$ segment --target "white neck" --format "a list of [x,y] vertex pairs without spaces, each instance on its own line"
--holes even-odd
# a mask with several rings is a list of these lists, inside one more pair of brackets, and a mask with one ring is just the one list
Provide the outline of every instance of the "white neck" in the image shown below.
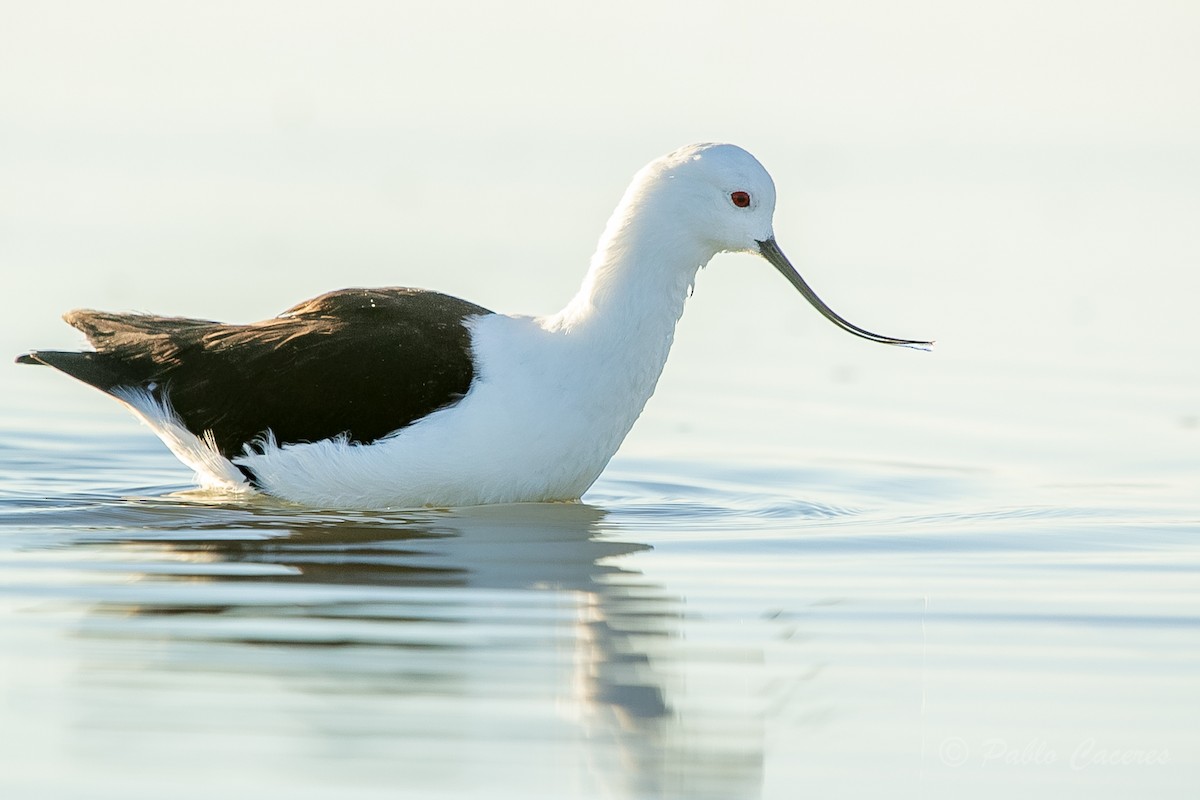
[[629,197],[617,209],[604,232],[580,290],[561,312],[539,321],[544,329],[565,335],[579,370],[591,373],[588,379],[596,391],[605,393],[629,416],[621,436],[630,428],[654,390],[672,344],[675,329],[698,269],[709,261],[716,251],[672,225],[656,224],[659,216]]

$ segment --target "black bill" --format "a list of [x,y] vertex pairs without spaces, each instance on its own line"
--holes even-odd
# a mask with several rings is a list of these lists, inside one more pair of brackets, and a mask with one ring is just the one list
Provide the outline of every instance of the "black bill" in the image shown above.
[[845,331],[865,339],[880,343],[929,350],[933,345],[933,341],[910,340],[885,336],[870,332],[851,323],[839,316],[821,300],[798,273],[780,249],[774,238],[758,242],[760,254],[769,262],[825,317]]

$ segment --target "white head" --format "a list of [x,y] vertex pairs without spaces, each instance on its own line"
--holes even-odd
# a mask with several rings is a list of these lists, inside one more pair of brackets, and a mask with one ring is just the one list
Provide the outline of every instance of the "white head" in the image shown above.
[[673,262],[693,273],[718,252],[752,252],[765,258],[823,315],[843,329],[855,335],[876,342],[927,349],[933,343],[884,336],[870,332],[846,321],[821,301],[789,262],[774,239],[773,222],[776,198],[774,182],[763,166],[750,153],[732,144],[703,143],[684,146],[648,164],[637,173],[610,222],[597,257],[605,262],[632,240],[650,241],[679,255]]
[[712,252],[759,252],[759,243],[773,237],[773,216],[776,198],[774,182],[764,168],[750,153],[735,145],[706,143],[685,146],[646,165],[635,177],[625,198],[642,213],[656,218],[657,224],[665,224],[698,238]]

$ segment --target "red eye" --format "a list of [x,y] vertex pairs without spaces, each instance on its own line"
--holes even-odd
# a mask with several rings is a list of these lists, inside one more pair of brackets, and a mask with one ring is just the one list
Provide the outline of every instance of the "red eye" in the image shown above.
[[731,193],[730,198],[734,205],[740,208],[745,208],[749,206],[751,202],[750,195],[744,191],[735,191]]

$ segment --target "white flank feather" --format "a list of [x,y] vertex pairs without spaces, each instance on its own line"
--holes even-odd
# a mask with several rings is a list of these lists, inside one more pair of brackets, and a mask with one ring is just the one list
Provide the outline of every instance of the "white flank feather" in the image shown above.
[[176,457],[195,472],[198,483],[205,488],[240,491],[251,489],[239,469],[220,454],[210,432],[206,432],[203,437],[197,436],[188,430],[166,400],[160,402],[149,392],[143,389],[117,388],[111,394],[124,404],[129,410],[156,433]]

